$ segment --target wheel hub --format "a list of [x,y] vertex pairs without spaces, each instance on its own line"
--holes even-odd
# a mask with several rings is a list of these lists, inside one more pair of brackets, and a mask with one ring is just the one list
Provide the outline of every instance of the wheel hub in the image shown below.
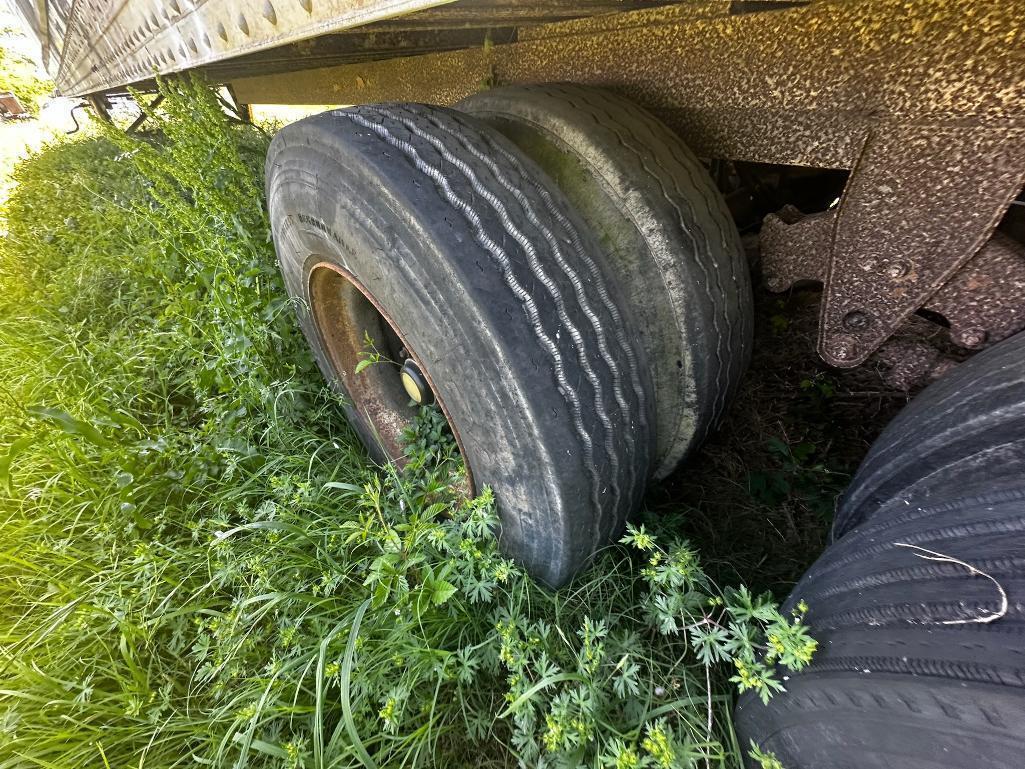
[[434,397],[426,378],[422,373],[416,363],[411,357],[404,361],[400,371],[400,379],[405,390],[412,400],[419,405],[428,405],[434,402]]

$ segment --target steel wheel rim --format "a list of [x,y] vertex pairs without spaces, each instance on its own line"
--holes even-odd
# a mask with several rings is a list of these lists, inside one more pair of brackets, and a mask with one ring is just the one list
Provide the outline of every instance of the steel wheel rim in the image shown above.
[[[437,404],[445,417],[464,465],[467,478],[467,495],[475,488],[470,467],[461,437],[429,371],[387,311],[366,287],[349,271],[331,262],[320,261],[310,270],[308,284],[311,315],[334,377],[341,382],[355,409],[371,426],[385,455],[400,468],[408,461],[401,438],[405,429],[412,426],[417,410],[405,388],[400,373],[405,360],[412,361],[426,380]],[[365,367],[357,374],[356,368],[367,349],[366,336],[372,340],[376,349],[388,359]]]

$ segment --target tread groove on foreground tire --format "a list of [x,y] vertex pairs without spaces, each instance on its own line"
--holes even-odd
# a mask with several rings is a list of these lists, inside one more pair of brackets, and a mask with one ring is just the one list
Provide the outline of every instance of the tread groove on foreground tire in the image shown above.
[[[623,414],[631,413],[622,389],[622,376],[611,355],[604,331],[586,295],[584,283],[563,256],[558,240],[533,212],[525,196],[501,171],[497,164],[475,147],[461,135],[434,119],[428,119],[434,127],[448,134],[490,170],[497,181],[520,202],[530,222],[539,229],[550,248],[556,262],[570,281],[580,308],[594,330],[598,346],[612,376],[614,397]],[[588,361],[581,334],[568,317],[565,303],[553,282],[548,278],[529,243],[521,243],[530,258],[532,269],[549,291],[558,308],[560,319],[577,344],[578,358],[587,378],[595,392],[595,410],[605,428],[605,447],[610,457],[616,462],[615,430],[603,406],[602,387]],[[616,324],[621,325],[621,318],[606,293],[600,291],[602,280],[599,271],[583,248],[573,230],[554,204],[547,192],[535,181],[532,185],[548,212],[570,233],[576,256],[580,262],[588,267],[592,279],[602,295],[601,299]],[[638,381],[636,358],[620,334],[619,342],[629,362],[633,389],[639,402],[643,405],[644,397]],[[517,159],[501,147],[493,146],[493,150],[497,152],[526,179],[530,179]],[[627,498],[631,496],[638,482],[645,480],[636,478],[631,468],[631,480]],[[625,437],[632,455],[635,444],[632,431],[627,430]],[[642,411],[640,415],[641,428],[646,431],[647,425]],[[415,129],[407,121],[401,121],[410,131]],[[618,487],[614,486],[617,502],[620,495]]]
[[[994,479],[1005,476],[1021,476],[1022,466],[1008,463],[1002,468],[994,462],[985,460],[985,455],[1006,446],[1013,447],[1025,431],[1025,333],[1020,333],[978,354],[926,389],[890,423],[872,447],[840,502],[834,525],[834,539],[841,539],[850,529],[874,518],[885,503],[881,501],[902,494],[912,494],[921,500],[923,495],[942,485],[956,465],[968,467],[974,454]],[[953,439],[971,449],[950,454],[949,445]]]
[[993,666],[907,658],[903,659],[886,656],[839,656],[827,662],[821,663],[815,666],[813,674],[859,670],[871,673],[887,673],[942,677],[953,680],[1021,687],[1025,687],[1025,674],[1020,670],[997,668]]
[[[964,567],[951,563],[924,563],[919,566],[910,566],[877,573],[848,580],[817,591],[807,592],[802,596],[806,600],[821,600],[864,589],[943,578],[959,579],[967,576]],[[992,559],[972,559],[971,566],[995,577],[1011,576],[1025,572],[1025,558],[1008,557]]]
[[[426,162],[412,145],[391,133],[386,126],[368,120],[360,114],[341,110],[337,114],[376,134],[387,143],[404,154],[423,173],[431,179],[451,205],[463,215],[477,233],[478,241],[496,261],[510,290],[517,296],[530,321],[539,342],[551,358],[560,390],[573,415],[575,428],[585,453],[585,464],[591,479],[591,500],[595,510],[607,509],[600,501],[600,479],[595,468],[593,443],[582,421],[582,405],[568,379],[560,352],[541,324],[537,307],[529,292],[517,280],[511,269],[509,256],[499,244],[491,240],[471,205],[455,192],[442,170]],[[470,186],[492,206],[509,235],[523,247],[529,258],[534,248],[510,219],[504,206],[479,180],[473,169],[449,151],[445,144],[435,137],[420,131],[420,137],[429,143],[450,164],[461,172]],[[394,115],[402,109],[377,107],[375,111],[402,123],[401,118]],[[599,520],[595,520],[595,541],[601,541],[599,533],[611,527]],[[539,275],[536,254],[531,261],[531,267],[541,282],[546,283],[543,271]],[[554,298],[559,297],[558,287],[548,281],[546,286]],[[628,414],[623,414],[628,426],[631,421]],[[616,459],[613,453],[608,459],[615,465]],[[407,129],[416,134],[408,125],[404,124]]]
[[[784,611],[803,599],[810,606],[806,621],[820,645],[808,668],[788,679],[787,690],[765,706],[745,693],[736,711],[739,730],[794,769],[828,769],[910,767],[936,769],[1002,769],[1020,765],[1025,745],[1025,451],[1025,334],[1019,334],[972,358],[919,395],[883,432],[855,477],[838,514],[837,537],[793,590]],[[844,689],[855,708],[815,706],[815,696]]]
[[[959,523],[938,529],[930,529],[906,535],[900,540],[912,545],[927,546],[949,542],[951,538],[960,538],[975,535],[1021,535],[1025,529],[1025,515],[1008,517],[998,521],[977,520],[971,523]],[[873,555],[884,552],[892,547],[891,543],[882,543],[847,554],[847,549],[834,551],[834,555],[840,556],[830,562],[816,565],[807,574],[802,582],[820,579],[826,575],[855,563],[867,555]],[[939,508],[923,508],[923,515],[916,516],[908,515],[893,525],[919,520],[940,510]],[[890,527],[881,527],[873,532],[873,540]],[[861,531],[856,530],[845,537],[841,542]]]
[[[742,696],[737,716],[740,733],[773,752],[791,769],[846,769],[850,767],[926,767],[1007,769],[1009,754],[1025,752],[1025,645],[1025,510],[1025,486],[1019,478],[992,489],[985,483],[967,486],[957,498],[919,506],[897,499],[879,509],[875,516],[830,546],[796,586],[784,606],[784,612],[803,599],[811,606],[806,619],[820,646],[809,666],[785,682],[787,689],[764,706],[749,693]],[[918,544],[969,565],[986,576],[951,562],[924,561],[898,543]],[[822,699],[841,694],[858,712],[847,712],[847,705],[827,707]],[[901,753],[913,746],[913,761]],[[955,722],[964,733],[949,731]],[[1009,598],[1001,615],[1004,594]]]

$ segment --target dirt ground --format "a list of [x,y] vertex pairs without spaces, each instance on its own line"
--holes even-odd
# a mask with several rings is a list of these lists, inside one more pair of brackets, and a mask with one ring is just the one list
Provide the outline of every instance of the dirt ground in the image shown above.
[[909,401],[909,394],[888,387],[871,364],[847,371],[828,368],[814,352],[820,291],[806,290],[774,295],[762,288],[757,268],[754,273],[756,322],[753,360],[735,404],[720,429],[694,459],[661,484],[650,489],[646,505],[659,516],[671,516],[671,528],[698,545],[713,577],[724,582],[742,581],[752,587],[784,594],[825,547],[835,504],[870,445],[892,417]]

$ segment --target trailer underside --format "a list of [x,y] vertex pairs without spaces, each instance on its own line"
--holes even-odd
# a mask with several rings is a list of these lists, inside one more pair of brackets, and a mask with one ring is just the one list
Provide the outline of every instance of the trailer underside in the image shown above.
[[95,0],[72,6],[56,79],[67,94],[123,93],[125,86],[152,87],[152,75],[195,70],[230,86],[245,103],[340,104],[404,101],[450,104],[491,85],[568,82],[606,87],[659,114],[703,158],[849,171],[840,200],[823,210],[788,209],[768,219],[762,231],[763,273],[775,291],[809,279],[824,284],[818,351],[829,364],[845,368],[863,363],[916,313],[926,309],[951,327],[951,340],[968,350],[987,346],[1025,327],[1025,253],[1018,239],[992,237],[1000,222],[1013,229],[1023,210],[1014,203],[1025,183],[1025,34],[1017,5],[931,0],[842,0],[810,3],[701,1],[676,3],[562,2],[538,5],[514,2],[324,2],[320,0],[250,3],[240,12],[214,0],[187,8],[183,1],[165,4],[162,18],[131,1],[112,8]]

